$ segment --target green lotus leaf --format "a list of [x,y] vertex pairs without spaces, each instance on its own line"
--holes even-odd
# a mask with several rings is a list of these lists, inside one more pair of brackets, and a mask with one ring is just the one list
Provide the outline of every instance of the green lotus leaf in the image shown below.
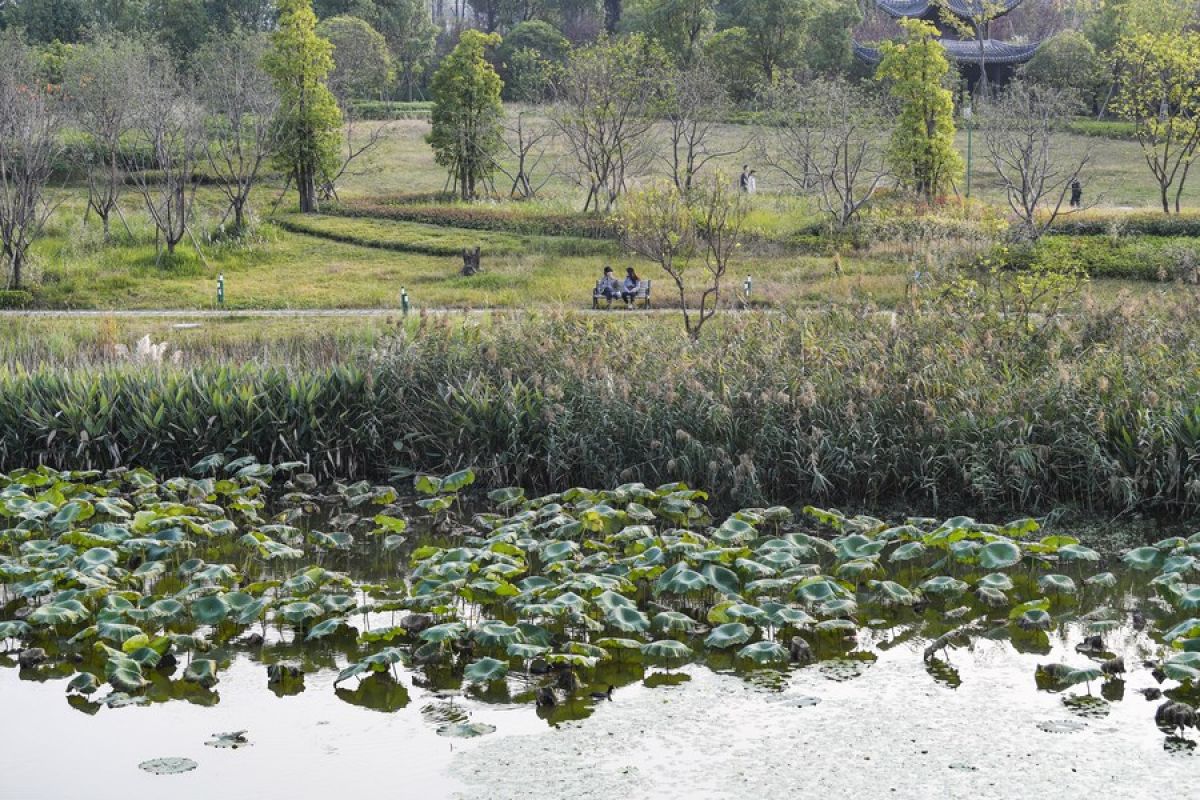
[[1146,546],[1130,550],[1122,558],[1123,562],[1133,569],[1140,571],[1153,571],[1158,569],[1164,560],[1162,551],[1154,547]]
[[870,583],[877,602],[884,606],[910,606],[915,602],[916,598],[907,588],[898,583],[888,580]]
[[724,622],[733,621],[740,621],[756,625],[768,623],[768,615],[766,611],[756,606],[744,603],[731,603],[724,608]]
[[775,568],[751,559],[745,558],[738,558],[734,564],[736,570],[744,576],[754,579],[764,579],[773,577],[778,572]]
[[451,622],[433,626],[421,632],[419,638],[425,642],[442,643],[459,640],[467,635],[467,629],[464,624],[457,622]]
[[589,604],[587,600],[581,596],[573,592],[565,592],[554,599],[548,604],[554,607],[575,612],[582,613],[588,608]]
[[599,639],[595,642],[596,646],[609,650],[640,650],[643,643],[633,639],[621,638],[608,637]]
[[1018,564],[1022,558],[1022,553],[1019,547],[1013,542],[1004,540],[998,540],[987,543],[978,551],[978,563],[983,569],[994,570],[1007,568]]
[[1086,585],[1104,588],[1111,588],[1117,586],[1117,578],[1112,572],[1103,572],[1095,574],[1083,580]]
[[98,622],[97,627],[97,633],[100,638],[120,644],[139,636],[144,636],[142,630],[136,626],[125,624],[109,622]]
[[838,538],[833,540],[838,560],[842,562],[863,559],[870,559],[880,553],[886,545],[887,541],[874,540],[860,534],[851,534],[851,535]]
[[326,612],[323,608],[315,603],[306,601],[295,601],[282,606],[276,611],[280,617],[292,625],[302,625],[309,620],[322,616]]
[[1058,574],[1048,574],[1041,576],[1038,580],[1038,585],[1043,593],[1066,594],[1072,594],[1076,593],[1077,589],[1075,582],[1069,576]]
[[1007,574],[996,572],[984,576],[977,581],[976,586],[982,588],[988,588],[1006,592],[1013,590],[1014,586],[1012,579]]
[[42,605],[32,611],[27,618],[27,621],[35,625],[42,626],[72,625],[89,619],[90,613],[77,599],[65,599]]
[[1050,607],[1050,601],[1046,598],[1038,598],[1020,604],[1011,609],[1009,615],[1009,620],[1016,620],[1027,611],[1032,610],[1047,611]]
[[1039,630],[1043,631],[1048,630],[1052,627],[1053,621],[1049,613],[1043,610],[1037,608],[1026,610],[1017,617],[1018,626],[1027,630]]
[[835,618],[822,621],[815,626],[816,631],[824,633],[853,633],[857,631],[857,626],[855,622],[844,618]]
[[775,641],[761,641],[747,645],[739,650],[737,654],[737,659],[746,660],[761,665],[779,664],[788,663],[790,659],[788,650]]
[[720,527],[712,531],[712,537],[718,541],[728,545],[733,544],[745,544],[753,542],[758,536],[757,532],[753,526],[745,521],[732,516],[723,522]]
[[305,637],[304,641],[310,641],[320,639],[330,635],[342,627],[348,627],[348,623],[346,619],[342,617],[335,617],[318,623],[311,628]]
[[650,621],[644,614],[634,607],[621,606],[613,609],[605,616],[606,623],[613,628],[624,633],[639,633],[647,631],[650,627]]
[[193,659],[188,665],[183,674],[183,680],[198,684],[204,688],[210,688],[218,682],[217,671],[217,661],[209,659]]
[[111,549],[103,547],[94,547],[81,554],[75,561],[76,568],[82,571],[93,570],[99,568],[112,566],[117,563],[119,557],[117,552]]
[[956,597],[962,594],[969,588],[967,584],[950,576],[938,576],[926,580],[919,585],[919,589],[926,594],[945,597]]
[[230,607],[224,598],[219,595],[209,595],[192,603],[190,607],[190,614],[198,622],[202,624],[215,625],[226,619],[230,611]]
[[856,601],[850,598],[837,598],[822,602],[816,606],[815,610],[818,615],[824,617],[851,617],[856,614],[858,610],[858,606]]
[[340,672],[334,682],[335,687],[343,681],[356,676],[367,674],[387,672],[394,664],[401,663],[404,657],[403,651],[395,647],[389,647],[362,659],[348,666]]
[[67,691],[86,695],[92,694],[100,688],[100,682],[96,675],[86,672],[80,672],[73,677],[67,685]]
[[664,611],[655,615],[652,621],[652,625],[655,630],[667,632],[688,633],[695,629],[698,623],[687,615],[676,611]]
[[117,655],[109,658],[105,666],[106,679],[114,688],[129,692],[138,691],[148,684],[142,674],[141,664],[133,659],[123,655]]
[[19,620],[13,620],[0,622],[0,641],[8,639],[20,639],[29,635],[32,630],[31,626],[26,622]]
[[1177,572],[1182,574],[1193,571],[1196,565],[1196,558],[1191,555],[1174,555],[1165,559],[1160,569],[1161,573]]
[[464,678],[473,683],[487,683],[504,678],[508,671],[508,664],[495,658],[485,657],[475,661],[466,667],[464,671]]
[[515,642],[507,645],[506,652],[508,656],[528,660],[544,654],[549,651],[549,647],[525,642]]
[[[554,652],[546,654],[543,658],[548,664],[565,665],[582,669],[592,669],[596,666],[600,659],[598,657],[577,653]],[[609,655],[605,653],[606,657]]]
[[655,594],[687,595],[699,592],[708,588],[708,583],[700,573],[686,568],[685,562],[679,562],[676,566],[681,568],[675,571],[669,570],[663,573],[656,585]]
[[1173,600],[1176,607],[1185,611],[1195,611],[1200,609],[1200,587],[1194,587],[1186,591],[1179,593]]
[[1189,681],[1200,681],[1200,651],[1185,651],[1174,655],[1162,662],[1162,669],[1168,678],[1182,682]]
[[869,559],[856,559],[839,564],[835,570],[837,576],[852,580],[856,580],[873,575],[883,575],[883,570],[876,560]]
[[728,623],[714,628],[705,639],[704,643],[706,647],[717,649],[726,649],[747,642],[753,634],[753,629],[741,623]]
[[979,586],[976,590],[976,594],[983,603],[994,608],[1010,604],[1006,594],[1002,591],[998,589],[986,586]]
[[642,655],[657,663],[668,665],[676,665],[681,664],[691,659],[693,652],[688,646],[680,642],[672,640],[658,640],[641,646]]
[[922,542],[916,541],[912,541],[901,545],[894,550],[889,556],[888,560],[893,563],[913,560],[921,557],[926,551],[926,547]]
[[237,613],[235,620],[239,625],[247,625],[252,623],[261,618],[264,612],[270,605],[269,601],[265,599],[259,598],[248,604]]
[[1058,553],[1059,560],[1064,562],[1079,561],[1083,561],[1096,562],[1100,560],[1100,555],[1097,551],[1079,544],[1070,544],[1059,548]]
[[525,643],[525,637],[519,628],[496,621],[486,621],[478,624],[470,632],[471,638],[486,647],[506,647],[511,644]]
[[704,565],[700,571],[706,582],[716,590],[729,595],[738,595],[741,590],[740,580],[734,572],[717,564],[710,563]]
[[805,602],[814,604],[829,600],[848,597],[849,593],[839,584],[826,576],[814,576],[805,579],[798,584],[795,591],[797,598]]

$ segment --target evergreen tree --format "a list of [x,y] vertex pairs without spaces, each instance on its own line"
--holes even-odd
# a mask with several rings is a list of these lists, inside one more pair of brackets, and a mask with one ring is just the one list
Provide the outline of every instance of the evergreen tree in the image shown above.
[[316,18],[309,0],[278,0],[279,25],[272,37],[272,45],[264,60],[264,68],[273,80],[280,98],[280,107],[276,118],[278,147],[274,161],[282,169],[288,172],[298,186],[301,213],[318,211],[317,184],[337,168],[340,144],[341,113],[334,97],[326,85],[326,79],[333,67],[332,45],[316,33]]
[[434,150],[436,162],[447,168],[461,198],[467,200],[475,198],[480,183],[486,180],[493,172],[496,153],[502,145],[502,110],[501,97],[502,81],[485,56],[485,47],[499,45],[500,37],[495,34],[485,34],[475,30],[466,30],[462,35],[456,47],[443,61],[433,77],[431,86],[433,95],[432,128],[428,141]]
[[900,110],[890,141],[888,160],[895,174],[918,193],[931,200],[948,189],[963,171],[962,160],[954,146],[953,94],[944,86],[950,65],[938,40],[938,31],[931,23],[921,20],[905,20],[900,23],[906,34],[904,42],[884,44],[883,56],[876,73],[877,79],[888,81],[890,93],[900,102]]

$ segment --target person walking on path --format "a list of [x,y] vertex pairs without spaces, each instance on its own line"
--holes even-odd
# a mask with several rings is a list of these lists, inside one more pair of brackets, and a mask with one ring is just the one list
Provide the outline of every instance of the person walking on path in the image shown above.
[[750,170],[747,176],[747,182],[746,191],[750,194],[755,194],[757,190],[757,185],[756,170]]
[[1070,186],[1070,206],[1073,208],[1078,208],[1081,206],[1082,196],[1082,186],[1078,176],[1072,179]]
[[743,169],[739,178],[739,188],[741,192],[745,193],[749,191],[750,172],[749,171],[748,165],[743,165]]

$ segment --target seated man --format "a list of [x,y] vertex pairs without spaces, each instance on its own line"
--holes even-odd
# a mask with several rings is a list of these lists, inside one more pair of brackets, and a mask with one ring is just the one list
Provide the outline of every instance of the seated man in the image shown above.
[[621,296],[621,285],[615,278],[611,266],[606,266],[603,272],[603,276],[596,289],[596,294],[605,298],[610,302],[615,299]]

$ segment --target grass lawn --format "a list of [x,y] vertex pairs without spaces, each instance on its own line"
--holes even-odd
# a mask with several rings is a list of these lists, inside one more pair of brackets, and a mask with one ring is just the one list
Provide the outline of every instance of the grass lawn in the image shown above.
[[[227,309],[395,308],[403,286],[417,307],[458,308],[589,307],[591,289],[606,263],[622,272],[631,261],[613,241],[469,230],[382,219],[295,214],[285,205],[247,240],[225,240],[220,234],[221,202],[216,188],[199,190],[194,242],[185,239],[171,259],[160,259],[139,196],[127,191],[122,204],[132,231],[118,227],[117,241],[105,244],[94,219],[85,224],[82,187],[59,189],[60,203],[42,239],[35,245],[30,275],[38,307],[94,309],[213,308],[218,274],[225,275]],[[922,263],[923,242],[899,240],[868,251],[844,253],[839,275],[831,258],[784,246],[748,246],[735,267],[723,302],[739,304],[736,294],[747,274],[754,279],[753,302],[780,306],[870,302],[889,308],[902,302],[913,263]],[[360,163],[339,190],[345,201],[443,189],[445,178],[424,141],[428,122],[410,120],[381,123],[388,132],[381,146]],[[1066,148],[1092,147],[1096,156],[1084,177],[1087,198],[1103,197],[1103,205],[1154,209],[1155,188],[1134,141],[1072,135],[1063,140]],[[759,167],[761,193],[755,197],[746,225],[758,240],[783,241],[817,219],[812,201],[789,194],[769,167]],[[524,204],[485,201],[521,213],[578,211],[581,192],[566,173],[567,158],[560,152],[557,164],[564,170],[546,185],[542,199]],[[728,125],[718,131],[718,147],[741,150],[714,166],[734,175],[758,151],[752,127]],[[974,141],[973,187],[978,198],[1001,204],[1003,199],[978,132]],[[1091,291],[1107,297],[1129,288],[1139,292],[1177,290],[1143,282],[1094,281]],[[646,262],[637,271],[655,281],[654,301],[660,307],[674,300],[668,276]],[[477,245],[483,249],[483,274],[461,277],[459,251]],[[262,187],[254,199],[258,214],[268,216],[279,186]],[[649,180],[650,173],[632,176],[633,186]],[[662,162],[646,165],[654,173],[661,173]]]

